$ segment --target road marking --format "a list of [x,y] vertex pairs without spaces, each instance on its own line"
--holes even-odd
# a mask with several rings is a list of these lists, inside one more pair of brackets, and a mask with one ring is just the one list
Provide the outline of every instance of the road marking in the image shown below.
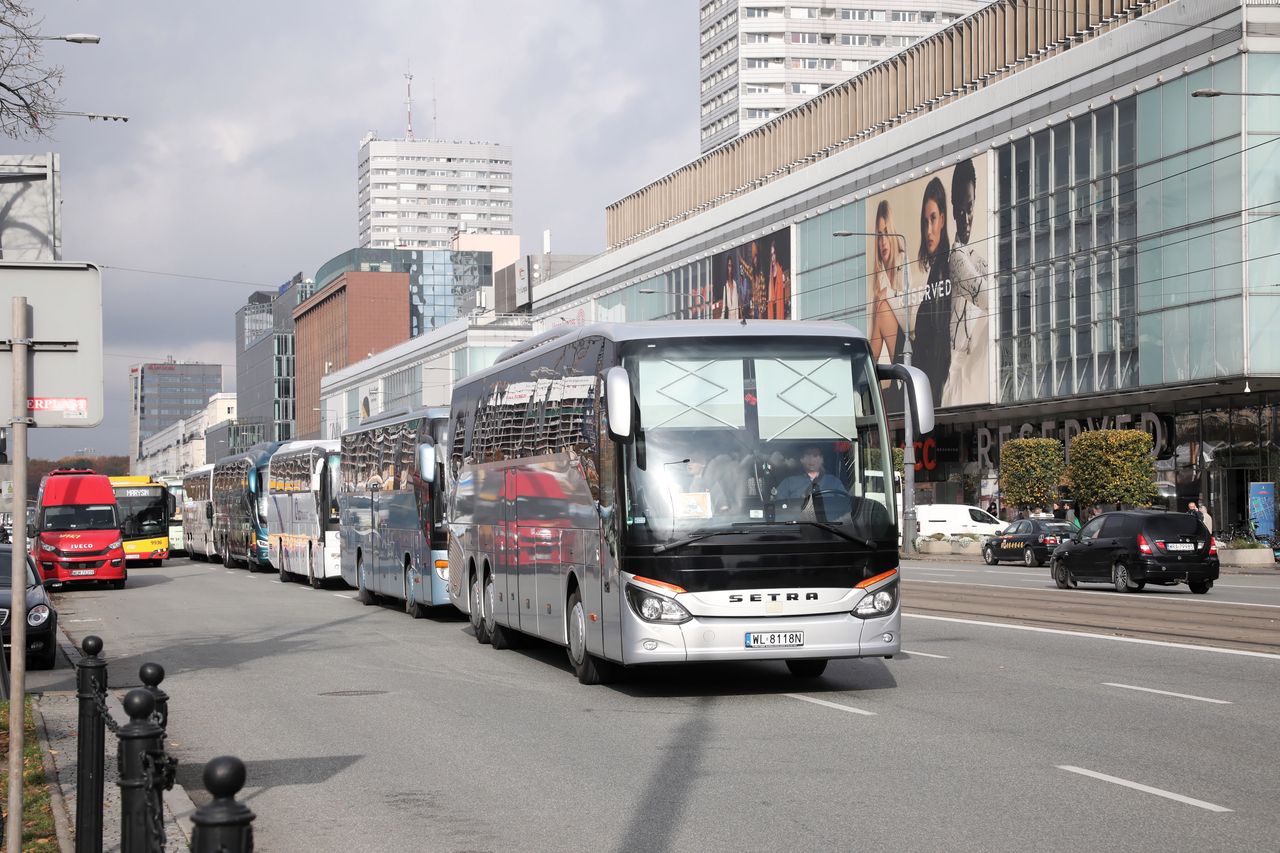
[[875,712],[860,709],[824,700],[813,698],[799,694],[789,693],[784,694],[784,696],[826,707],[864,716],[876,716]]
[[257,580],[256,576],[249,574],[251,575],[245,575],[245,578],[251,580]]
[[81,619],[72,619],[64,620],[68,623],[102,622],[102,618],[83,618]]
[[[1174,602],[1192,605],[1214,604],[1249,607],[1272,608],[1280,608],[1280,604],[1272,604],[1234,601],[1187,593],[1162,595],[1158,593],[1150,594],[1119,593],[1100,589],[1058,590],[1052,585],[1051,579],[1046,578],[1044,582],[1030,579],[1016,579],[1023,583],[1043,584],[1046,589],[1057,594],[1083,594],[1102,596],[1118,596],[1135,603],[1157,603]],[[1023,589],[1023,587],[1010,586],[1006,584],[983,583],[976,581],[951,581],[917,578],[904,576],[904,581],[921,584],[959,585],[1003,589]]]
[[1050,578],[1048,571],[1034,572],[1013,571],[994,569],[986,569],[985,573],[997,574],[1001,575],[1010,576],[1016,575],[1029,576],[1037,578]]
[[975,620],[904,612],[902,616],[921,619],[1051,634],[1057,635],[1095,639],[1180,649],[1211,652],[1231,655],[1280,660],[1280,654],[1217,647],[1101,634],[1087,632]]
[[1226,700],[1221,700],[1174,692],[1117,683],[1102,682],[1103,686],[1108,686],[1144,692],[1217,704],[1227,705],[1234,704]]
[[913,656],[919,656],[928,658],[943,659],[949,659],[949,657],[941,655],[903,649],[902,651],[907,654]]
[[354,600],[355,596],[353,595],[341,593],[332,593],[333,596]]
[[1222,813],[1229,813],[1234,810],[1222,806],[1128,780],[1069,765],[1057,765],[1058,769],[1126,787],[1211,811]]

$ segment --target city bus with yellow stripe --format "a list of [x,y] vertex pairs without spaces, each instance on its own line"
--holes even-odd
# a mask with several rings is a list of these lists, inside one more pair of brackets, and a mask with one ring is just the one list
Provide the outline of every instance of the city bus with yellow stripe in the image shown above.
[[114,476],[109,479],[116,497],[127,565],[139,566],[160,566],[170,555],[169,527],[175,508],[175,500],[167,486],[149,476]]

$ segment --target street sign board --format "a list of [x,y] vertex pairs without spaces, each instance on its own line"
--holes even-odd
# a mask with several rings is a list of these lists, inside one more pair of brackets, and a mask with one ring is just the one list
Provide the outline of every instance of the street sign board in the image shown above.
[[28,399],[24,408],[36,427],[94,427],[103,419],[103,367],[101,277],[98,267],[88,263],[0,261],[0,338],[5,344],[0,350],[0,421],[6,426],[13,410],[12,355],[12,297],[22,296],[27,299],[30,331]]

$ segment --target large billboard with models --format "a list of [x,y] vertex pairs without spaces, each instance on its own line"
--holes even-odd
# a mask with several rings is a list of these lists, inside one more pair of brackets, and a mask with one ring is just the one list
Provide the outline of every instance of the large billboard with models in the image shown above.
[[724,319],[790,319],[792,315],[791,235],[789,227],[777,231],[715,255],[712,260],[712,317]]
[[991,402],[989,308],[995,305],[989,259],[994,251],[989,154],[965,160],[927,176],[869,197],[867,204],[867,237],[868,300],[867,324],[873,352],[878,362],[900,361],[909,339],[913,365],[925,371],[932,385],[935,407],[963,406]]

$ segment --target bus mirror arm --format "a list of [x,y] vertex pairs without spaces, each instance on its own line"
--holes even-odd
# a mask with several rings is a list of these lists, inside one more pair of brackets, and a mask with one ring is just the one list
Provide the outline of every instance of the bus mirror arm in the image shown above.
[[633,437],[632,421],[633,401],[629,376],[624,368],[614,365],[605,374],[605,398],[609,435],[615,440],[621,442],[629,442]]
[[932,432],[935,426],[931,384],[927,375],[917,367],[900,364],[876,364],[877,377],[881,380],[897,380],[903,382],[907,391],[906,396],[911,410],[913,431],[917,437]]

